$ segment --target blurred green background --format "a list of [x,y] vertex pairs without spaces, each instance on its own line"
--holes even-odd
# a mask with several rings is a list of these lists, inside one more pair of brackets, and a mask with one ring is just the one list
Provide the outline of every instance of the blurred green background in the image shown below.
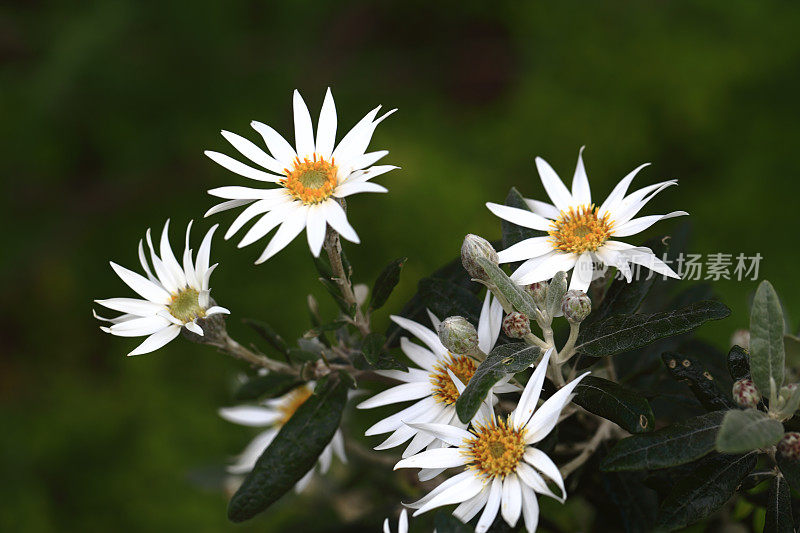
[[[347,247],[358,280],[370,283],[388,260],[409,256],[402,282],[386,309],[395,312],[414,291],[417,280],[456,255],[465,232],[499,238],[499,223],[482,204],[502,200],[512,184],[529,197],[543,198],[532,157],[543,155],[564,178],[571,179],[579,146],[586,144],[585,159],[595,198],[603,198],[623,175],[642,162],[654,163],[636,179],[639,186],[674,177],[681,181],[645,208],[648,214],[684,209],[691,213],[694,253],[762,253],[761,277],[770,278],[796,315],[800,313],[797,269],[797,118],[800,111],[800,4],[785,2],[491,2],[461,2],[457,8],[434,2],[291,2],[278,6],[260,2],[11,2],[0,7],[0,75],[4,235],[0,376],[0,530],[151,531],[284,530],[292,519],[332,526],[339,512],[389,513],[368,501],[340,501],[331,509],[319,495],[287,502],[248,526],[231,526],[225,518],[226,499],[211,485],[219,464],[242,448],[253,432],[221,421],[215,409],[230,402],[231,385],[242,366],[212,351],[180,340],[149,356],[124,357],[137,341],[104,335],[91,315],[92,299],[131,295],[107,265],[110,259],[135,269],[137,243],[147,227],[159,228],[171,217],[175,244],[190,217],[203,231],[215,222],[229,224],[234,214],[200,218],[213,201],[206,189],[246,182],[203,157],[205,148],[235,153],[218,133],[225,128],[260,141],[248,125],[253,118],[271,124],[291,139],[291,90],[300,89],[316,117],[328,85],[336,98],[341,134],[378,103],[400,111],[380,125],[370,147],[392,151],[384,161],[403,167],[378,179],[391,194],[354,196],[348,210],[363,244]],[[324,298],[302,237],[265,265],[253,266],[266,241],[238,251],[234,243],[216,239],[211,259],[222,263],[212,278],[213,297],[233,311],[229,330],[243,341],[255,340],[238,318],[260,317],[292,339],[307,327],[306,293]],[[756,282],[719,281],[713,287],[734,312],[731,318],[704,328],[702,334],[724,348],[733,329],[747,325],[747,299]],[[650,234],[675,228],[669,221],[657,225]],[[354,435],[365,428],[358,422],[347,429]],[[373,475],[389,480],[388,468]]]

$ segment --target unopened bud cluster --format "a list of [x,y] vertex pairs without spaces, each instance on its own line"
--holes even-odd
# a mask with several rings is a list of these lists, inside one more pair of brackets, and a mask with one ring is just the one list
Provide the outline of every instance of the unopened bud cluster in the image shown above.
[[539,309],[544,309],[548,290],[548,282],[537,282],[524,286],[524,290],[530,295]]
[[453,316],[447,318],[439,324],[438,335],[441,342],[451,353],[458,354],[471,354],[477,352],[478,348],[478,335],[474,326],[467,320],[463,317],[457,316]]
[[576,290],[568,290],[564,296],[562,304],[562,310],[565,317],[572,323],[580,323],[591,313],[591,301],[585,292]]
[[517,339],[522,338],[531,333],[530,322],[529,318],[525,314],[517,312],[511,312],[503,318],[502,326],[503,330],[508,337]]
[[488,275],[478,261],[479,258],[484,258],[496,264],[500,263],[497,252],[487,240],[474,234],[468,234],[464,239],[461,250],[461,254],[462,264],[464,268],[473,279],[488,280]]
[[800,433],[796,432],[787,432],[779,442],[777,446],[777,452],[781,457],[790,461],[800,461]]
[[742,379],[734,382],[732,389],[732,395],[735,402],[739,407],[746,408],[756,408],[761,400],[761,395],[753,381],[749,379]]

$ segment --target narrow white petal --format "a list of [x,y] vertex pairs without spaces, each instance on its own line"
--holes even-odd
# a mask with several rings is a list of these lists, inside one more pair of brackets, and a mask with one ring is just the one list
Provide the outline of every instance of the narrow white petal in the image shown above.
[[522,509],[526,530],[531,533],[535,532],[538,526],[539,510],[538,502],[534,491],[523,484],[521,488],[522,502]]
[[312,467],[296,484],[294,488],[295,492],[299,494],[305,490],[308,486],[312,480],[315,471],[315,467]]
[[397,370],[376,370],[375,373],[384,377],[403,382],[419,382],[423,381],[427,382],[430,381],[430,376],[428,372],[423,370],[411,367],[407,371]]
[[557,272],[562,271],[566,272],[573,268],[578,257],[575,254],[569,253],[558,252],[550,256],[548,260],[539,264],[532,270],[523,275],[516,274],[522,267],[512,274],[511,279],[521,285],[525,285],[551,279]]
[[429,501],[416,510],[413,516],[417,516],[432,509],[446,505],[461,503],[472,498],[484,489],[483,482],[473,474],[461,480],[456,484],[444,490]]
[[[397,315],[391,315],[391,320],[410,332],[430,348],[435,355],[440,357],[446,355],[448,352],[439,339],[437,334],[419,323]],[[420,365],[423,368],[430,370],[433,368]]]
[[316,152],[324,159],[329,160],[333,151],[337,126],[337,117],[334,100],[328,87],[323,103],[318,121],[316,143]]
[[463,502],[453,511],[453,515],[464,523],[468,523],[485,505],[488,499],[490,491],[488,486],[483,488],[477,495]]
[[381,392],[359,404],[358,408],[363,409],[367,409],[391,404],[401,402],[419,399],[431,394],[431,384],[428,382],[415,382],[401,384]]
[[591,372],[586,372],[560,389],[543,403],[533,414],[526,427],[526,444],[532,444],[539,441],[549,434],[555,425],[562,410],[571,399],[571,395],[574,389],[584,377]]
[[402,468],[450,468],[464,465],[466,460],[465,455],[457,448],[439,448],[424,451],[414,456],[399,461],[394,468],[396,470]]
[[679,275],[675,272],[666,264],[662,260],[655,256],[652,252],[630,251],[625,254],[625,256],[629,261],[643,266],[659,274],[660,274],[677,279],[681,279]]
[[297,154],[301,160],[306,157],[311,158],[315,151],[315,147],[312,122],[309,111],[299,91],[295,90],[293,94],[293,105],[296,148]]
[[407,422],[407,425],[426,432],[448,444],[455,446],[461,446],[465,440],[473,439],[474,435],[465,430],[448,424],[436,423],[415,423]]
[[472,471],[466,471],[447,479],[440,484],[420,499],[412,503],[404,504],[407,507],[414,509],[418,509],[446,490],[459,484],[470,478],[476,477]]
[[95,300],[95,302],[109,309],[138,316],[148,316],[156,314],[164,309],[163,305],[150,302],[152,301],[130,298],[110,298],[112,299]]
[[195,267],[195,272],[198,279],[201,283],[200,289],[204,290],[208,288],[208,284],[210,257],[211,244],[213,239],[214,234],[219,225],[215,223],[208,231],[204,237],[198,250]]
[[284,188],[274,188],[268,189],[237,186],[223,186],[208,191],[209,194],[221,198],[252,201],[253,200],[268,200],[273,199],[276,195],[287,194]]
[[143,241],[140,239],[138,247],[138,254],[141,265],[148,278],[151,282],[158,283],[157,279],[152,273],[149,267],[144,251]]
[[393,165],[377,165],[365,170],[361,170],[349,173],[342,169],[338,172],[339,184],[341,185],[355,183],[363,183],[388,172],[400,168]]
[[336,231],[344,238],[355,243],[359,243],[360,241],[358,236],[348,221],[346,214],[342,207],[334,200],[330,199],[320,205],[321,209],[332,228]]
[[501,514],[506,523],[512,527],[516,526],[521,513],[522,501],[521,488],[519,480],[515,473],[511,473],[505,477],[502,483],[501,508]]
[[575,207],[583,205],[588,207],[591,203],[591,196],[589,183],[582,157],[582,154],[585,147],[581,147],[577,164],[572,183],[572,190],[573,204]]
[[554,206],[545,202],[533,199],[525,199],[526,204],[531,211],[543,217],[550,219],[557,219],[560,215],[560,211]]
[[204,213],[204,217],[210,216],[214,214],[246,205],[252,202],[254,200],[246,199],[239,199],[235,200],[230,200],[217,204],[209,209]]
[[274,208],[263,216],[255,223],[251,227],[237,246],[241,248],[249,245],[263,237],[273,229],[285,221],[289,214],[303,204],[291,200]]
[[517,467],[516,473],[525,486],[529,487],[537,493],[547,495],[563,502],[564,499],[553,493],[542,476],[526,463],[522,461]]
[[230,311],[226,308],[219,306],[212,306],[206,310],[206,316],[210,316],[216,314],[230,314]]
[[552,480],[558,486],[562,493],[562,497],[566,499],[566,492],[563,479],[558,468],[552,460],[548,457],[546,453],[534,447],[528,446],[525,451],[524,458],[527,462]]
[[521,241],[498,253],[499,263],[506,263],[520,261],[542,256],[552,251],[554,247],[550,237],[533,237]]
[[488,499],[480,518],[476,526],[475,531],[477,533],[485,533],[495,520],[500,506],[502,495],[502,482],[499,477],[494,477],[492,480]]
[[398,523],[398,533],[408,533],[408,529],[409,527],[407,510],[403,509],[401,512]]
[[331,446],[334,453],[339,459],[343,463],[347,463],[347,458],[345,452],[344,438],[342,434],[341,429],[337,429],[331,442]]
[[253,162],[279,175],[273,176],[271,180],[265,179],[261,181],[270,181],[274,182],[283,177],[285,167],[276,160],[267,154],[259,147],[246,138],[231,132],[223,130],[221,133],[231,144],[238,151]]
[[170,342],[180,333],[180,326],[175,325],[171,325],[151,335],[135,349],[127,355],[131,356],[149,353],[158,349]]
[[170,221],[167,220],[161,234],[160,247],[160,251],[161,259],[167,269],[169,270],[172,277],[178,284],[178,288],[184,288],[186,285],[186,281],[184,272],[174,254],[170,243],[168,234]]
[[219,409],[219,415],[227,421],[241,425],[255,427],[269,426],[280,420],[283,416],[281,412],[277,410],[259,406],[249,406],[243,405],[232,407]]
[[149,316],[151,317],[137,318],[115,324],[108,328],[108,332],[117,336],[130,337],[135,337],[151,335],[161,330],[170,326],[171,322],[165,318],[158,316]]
[[195,322],[188,322],[184,324],[184,326],[188,330],[200,336],[204,336],[204,333],[201,327]]
[[142,297],[154,303],[162,304],[166,304],[171,300],[171,296],[166,290],[138,274],[110,261],[111,266],[124,283]]
[[538,172],[543,185],[548,195],[556,207],[561,211],[568,211],[569,207],[573,205],[573,200],[572,196],[558,175],[546,161],[540,157],[536,157],[535,161]]
[[485,204],[491,212],[502,219],[517,225],[543,231],[548,231],[551,226],[551,221],[541,216],[526,210],[489,202]]
[[338,187],[334,193],[334,196],[338,198],[342,198],[361,193],[384,193],[388,192],[388,188],[375,183],[368,182],[364,183],[346,183]]
[[274,129],[267,125],[257,121],[252,121],[251,126],[261,135],[272,155],[277,162],[287,168],[291,166],[293,161],[297,156],[296,152],[288,142],[278,133]]
[[318,257],[324,242],[327,225],[327,221],[323,212],[316,204],[309,208],[306,225],[307,239],[311,252],[314,257]]
[[262,263],[283,249],[305,228],[306,224],[308,209],[306,206],[301,206],[290,212],[273,237],[260,257],[256,260],[256,264]]
[[623,225],[629,221],[651,200],[664,189],[677,184],[677,180],[672,180],[647,187],[633,193],[624,199],[616,211],[611,212],[611,221],[615,227]]
[[392,432],[404,425],[404,421],[409,422],[416,422],[422,414],[429,413],[432,409],[436,407],[436,400],[431,397],[426,397],[412,405],[378,422],[365,431],[365,435],[370,436]]
[[517,406],[511,415],[514,428],[523,428],[530,418],[537,405],[541,392],[549,363],[550,358],[554,352],[554,348],[550,348],[545,353],[529,379],[523,391]]
[[612,235],[614,237],[623,237],[633,235],[643,231],[659,221],[675,217],[688,215],[688,213],[684,211],[676,211],[663,215],[653,215],[632,219],[624,224],[617,226],[615,226]]
[[156,253],[152,240],[150,228],[147,229],[146,236],[146,240],[150,253],[150,258],[156,275],[158,279],[159,284],[170,293],[176,292],[180,284],[180,279],[173,275],[172,270],[166,267],[166,266]]
[[353,171],[360,170],[369,167],[373,165],[379,160],[388,155],[389,151],[385,150],[381,150],[379,151],[366,153],[359,157],[354,159],[351,164]]
[[575,264],[571,277],[569,288],[571,290],[577,290],[586,292],[592,280],[593,274],[593,261],[591,252],[586,251],[579,256]]
[[618,183],[598,210],[598,216],[601,217],[606,213],[615,211],[624,197],[632,181],[640,170],[651,164],[649,163],[645,163],[636,168],[628,174]]
[[221,153],[207,150],[204,154],[218,164],[230,171],[242,176],[259,181],[268,182],[276,182],[279,177],[261,170],[253,168],[231,157]]
[[[406,458],[416,454],[428,446],[428,449],[438,448],[438,446],[429,447],[436,439],[435,435],[427,431],[421,430],[416,434],[403,452],[401,457]],[[446,406],[433,421],[428,423],[438,426],[445,425],[452,419],[452,413],[455,409],[451,406]],[[405,422],[419,431],[419,427],[414,426],[414,423]],[[421,425],[426,422],[420,422]]]
[[253,468],[258,459],[274,439],[279,430],[271,428],[260,433],[251,441],[237,458],[235,463],[228,466],[227,471],[233,474],[245,474],[250,472]]

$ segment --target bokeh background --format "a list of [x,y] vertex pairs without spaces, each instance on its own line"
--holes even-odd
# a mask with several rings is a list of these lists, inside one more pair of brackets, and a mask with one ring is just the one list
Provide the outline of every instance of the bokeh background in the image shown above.
[[[130,359],[124,356],[137,342],[101,334],[91,313],[93,299],[129,295],[107,264],[110,259],[135,268],[137,243],[147,227],[160,228],[167,216],[173,220],[175,243],[190,217],[204,230],[214,222],[229,223],[234,215],[200,218],[213,201],[206,189],[246,182],[203,157],[205,148],[234,153],[218,132],[226,128],[260,141],[248,125],[253,118],[269,123],[291,138],[291,90],[300,88],[315,116],[329,85],[336,98],[341,134],[377,103],[400,110],[378,128],[371,147],[392,151],[385,161],[403,167],[378,179],[391,193],[353,197],[348,210],[363,244],[347,247],[358,280],[370,283],[387,261],[409,256],[400,286],[377,321],[379,325],[413,293],[417,280],[456,255],[465,232],[499,238],[499,223],[482,204],[502,200],[513,184],[529,197],[543,197],[532,157],[542,155],[569,180],[581,145],[595,196],[601,199],[625,173],[644,161],[654,163],[636,179],[640,186],[675,177],[681,181],[650,204],[647,213],[689,210],[693,228],[692,253],[762,253],[761,276],[772,280],[792,311],[800,315],[797,275],[797,158],[800,81],[800,5],[788,2],[460,2],[457,7],[422,1],[263,2],[12,2],[0,7],[3,254],[0,377],[0,529],[7,531],[269,531],[331,529],[341,514],[379,517],[392,509],[358,495],[330,502],[323,487],[304,498],[288,497],[264,517],[241,527],[228,524],[217,477],[226,458],[240,450],[254,432],[222,422],[215,409],[227,403],[240,365],[208,349],[180,340],[153,354]],[[214,297],[234,312],[228,329],[244,341],[256,340],[238,319],[249,316],[266,320],[290,339],[307,328],[306,293],[325,298],[302,238],[265,265],[252,265],[265,242],[237,251],[235,243],[216,239],[211,258],[222,263],[212,279]],[[728,320],[705,327],[700,334],[724,349],[733,329],[747,325],[747,299],[757,283],[722,280],[713,287],[734,312]],[[389,484],[389,470],[375,468],[366,478]],[[354,482],[341,467],[328,485]],[[651,234],[673,230],[672,221],[659,224]]]

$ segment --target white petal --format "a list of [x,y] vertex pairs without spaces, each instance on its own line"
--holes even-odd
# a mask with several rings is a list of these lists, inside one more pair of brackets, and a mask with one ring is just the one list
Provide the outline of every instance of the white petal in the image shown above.
[[270,200],[274,199],[276,195],[287,194],[284,188],[274,188],[268,189],[237,186],[223,186],[208,191],[209,194],[221,198],[252,201],[253,200]]
[[156,314],[164,309],[163,305],[154,303],[147,300],[136,299],[132,298],[113,298],[102,300],[95,300],[96,303],[113,310],[134,315],[143,316],[150,316]]
[[396,470],[402,468],[450,468],[464,465],[466,460],[465,456],[459,448],[439,448],[424,451],[414,456],[399,461],[394,468]]
[[389,192],[387,188],[375,183],[368,182],[364,183],[346,183],[338,187],[334,193],[334,196],[338,198],[342,198],[361,193],[384,193]]
[[136,318],[115,324],[107,328],[107,332],[118,336],[129,337],[136,337],[140,336],[151,335],[161,330],[170,326],[171,322],[162,316],[149,316],[151,317]]
[[315,147],[311,117],[308,109],[298,90],[295,90],[293,94],[293,105],[296,148],[297,154],[301,160],[306,157],[311,158],[315,151]]
[[485,296],[484,301],[479,319],[478,328],[479,349],[487,354],[491,351],[495,344],[502,326],[503,314],[502,304],[497,299],[492,296],[491,291],[487,291]]
[[384,377],[403,382],[423,382],[421,381],[429,382],[430,380],[429,372],[416,368],[411,367],[407,371],[397,370],[376,370],[375,373]]
[[210,251],[213,238],[215,232],[219,226],[218,224],[214,224],[208,231],[204,237],[198,250],[195,267],[195,272],[197,277],[201,283],[200,289],[205,291],[208,287],[208,279],[210,275],[209,269],[210,259]]
[[391,404],[401,402],[419,399],[431,394],[431,384],[428,382],[415,382],[401,384],[386,390],[360,403],[357,408],[363,409],[367,409]]
[[242,176],[259,181],[268,182],[275,182],[280,178],[272,174],[251,167],[231,157],[221,153],[207,150],[204,154],[218,164],[230,171]]
[[512,527],[516,526],[521,513],[522,499],[520,483],[515,473],[511,473],[505,477],[502,483],[501,508],[501,514],[507,524]]
[[678,185],[676,180],[669,181],[660,183],[643,188],[630,195],[623,200],[617,210],[611,213],[612,222],[615,227],[623,225],[629,221],[651,200],[659,193],[663,190],[673,185]]
[[336,201],[331,199],[325,202],[320,206],[328,222],[334,230],[338,232],[343,238],[355,243],[359,243],[360,241],[355,231],[349,223],[347,219],[346,214],[342,207]]
[[200,336],[204,336],[204,333],[201,327],[195,322],[188,322],[184,324],[184,326],[188,330]]
[[260,433],[251,441],[237,458],[236,462],[227,468],[228,472],[235,474],[245,474],[250,472],[253,468],[258,459],[274,439],[279,430],[271,428],[261,433]]
[[205,311],[206,316],[210,316],[216,314],[230,314],[229,310],[223,307],[219,306],[213,306],[209,308]]
[[640,170],[651,164],[649,163],[645,163],[636,168],[624,177],[615,187],[598,210],[598,216],[601,217],[606,213],[615,211],[624,197],[631,182]]
[[563,502],[563,498],[561,498],[552,492],[543,478],[531,467],[523,462],[519,464],[518,463],[516,472],[523,484],[538,493],[550,496]]
[[591,196],[589,182],[586,173],[582,157],[582,154],[585,147],[581,147],[577,164],[572,183],[572,195],[574,202],[575,207],[583,205],[588,207],[591,203]]
[[684,211],[676,211],[663,215],[653,215],[632,219],[624,224],[615,227],[611,236],[618,237],[623,237],[633,235],[643,231],[659,221],[675,217],[688,215],[688,213]]
[[167,269],[169,270],[172,277],[178,284],[178,288],[184,288],[186,285],[186,281],[184,272],[177,260],[172,250],[168,235],[170,221],[167,220],[161,235],[160,246],[160,251],[161,259]]
[[144,252],[143,241],[140,239],[138,247],[138,254],[140,263],[148,278],[151,282],[158,283],[157,279],[152,273],[150,269]]
[[626,252],[625,256],[629,261],[643,266],[659,274],[678,279],[682,278],[660,259],[651,252],[649,253],[637,251]]
[[305,228],[308,210],[306,206],[300,206],[288,214],[286,219],[281,225],[273,237],[260,257],[256,260],[256,264],[262,263],[283,249]]
[[231,132],[223,130],[221,133],[231,144],[236,150],[253,162],[279,175],[273,176],[271,180],[267,179],[261,181],[269,181],[276,182],[283,177],[285,166],[280,164],[279,162],[267,154],[260,148],[249,140],[243,137]]
[[299,202],[292,201],[289,201],[274,208],[259,219],[248,231],[237,246],[241,248],[249,245],[263,237],[273,229],[285,221],[289,215],[303,205]]
[[337,124],[337,118],[334,100],[328,87],[323,103],[320,114],[317,128],[316,147],[316,151],[323,159],[330,160],[331,155],[334,147]]
[[180,332],[180,326],[175,325],[171,325],[151,335],[135,349],[127,355],[131,356],[149,353],[158,349],[165,345],[175,338]]
[[543,217],[551,219],[557,219],[560,215],[560,211],[554,206],[545,202],[532,199],[525,199],[526,204],[531,211]]
[[535,532],[538,526],[539,510],[538,502],[534,491],[523,484],[521,488],[522,502],[522,509],[525,526],[528,532]]
[[313,205],[309,207],[306,226],[307,239],[311,252],[314,257],[318,257],[324,242],[327,225],[325,215],[317,205]]
[[511,279],[521,285],[525,285],[551,279],[557,272],[562,271],[566,272],[573,268],[578,257],[574,254],[560,252],[556,252],[545,261],[539,264],[532,270],[522,275],[517,273],[523,268],[522,266],[512,274]]
[[552,460],[548,457],[546,453],[534,447],[528,446],[525,451],[524,458],[527,462],[555,482],[562,492],[562,497],[566,499],[566,492],[563,479],[558,468]]
[[[400,316],[392,315],[391,320],[410,332],[430,348],[430,349],[436,356],[440,357],[447,355],[448,351],[441,343],[436,333],[416,322]],[[422,365],[419,366],[429,370],[433,369]]]
[[146,239],[150,253],[150,258],[160,285],[168,291],[168,292],[173,293],[177,291],[179,287],[180,281],[179,277],[174,276],[172,270],[166,267],[162,260],[157,255],[152,241],[150,229],[148,228],[146,235]]
[[292,166],[293,162],[297,155],[289,143],[271,127],[258,121],[252,121],[251,126],[261,135],[272,155],[277,161],[280,164],[287,168]]
[[418,509],[446,490],[463,482],[471,477],[475,477],[473,472],[469,471],[465,471],[447,479],[432,490],[426,495],[414,502],[403,505],[410,508]]
[[578,258],[575,264],[571,277],[569,288],[571,290],[577,290],[586,292],[592,280],[593,274],[593,263],[592,254],[588,251],[582,253]]
[[475,531],[477,533],[485,533],[495,520],[500,506],[502,495],[502,483],[499,477],[494,477],[492,480],[488,499],[480,518],[476,526]]
[[550,237],[533,237],[521,241],[498,253],[499,263],[505,263],[525,260],[541,256],[553,251],[554,247]]
[[532,444],[539,441],[549,434],[557,422],[560,414],[563,409],[570,400],[574,389],[584,377],[591,372],[586,372],[560,389],[543,403],[534,413],[526,427],[526,444]]
[[242,206],[246,205],[252,202],[254,200],[246,199],[242,200],[238,199],[236,200],[229,200],[218,204],[213,206],[204,213],[204,217],[207,217],[217,213],[236,208]]
[[375,120],[373,120],[380,108],[380,105],[368,114],[358,123],[352,129],[340,142],[334,151],[332,157],[342,164],[343,168],[353,170],[352,164],[365,153],[375,129],[383,120],[395,112],[396,109],[391,110]]
[[311,481],[314,475],[315,467],[312,467],[296,484],[294,488],[295,492],[299,494],[307,488]]
[[419,508],[412,516],[417,516],[434,508],[463,502],[473,497],[484,489],[483,482],[472,473],[466,472],[469,476],[465,477],[455,484],[442,491]]
[[[414,436],[402,454],[403,459],[409,457],[428,447],[428,449],[438,448],[439,446],[429,447],[437,438],[430,432],[421,430]],[[437,426],[442,425],[446,425],[452,418],[452,414],[455,409],[451,406],[446,406],[433,421],[429,423]],[[406,424],[419,430],[420,428],[415,426],[414,423],[408,423]]]
[[276,193],[269,198],[259,200],[249,206],[240,213],[228,229],[225,235],[225,239],[228,239],[236,233],[246,224],[255,217],[263,213],[265,213],[282,205],[286,205],[292,201],[291,197],[286,193],[285,189],[275,189],[270,192]]
[[388,155],[389,151],[385,150],[378,151],[366,153],[359,157],[353,160],[352,164],[351,164],[353,171],[360,170],[369,167],[373,165],[379,160]]
[[408,522],[408,517],[407,510],[403,509],[400,515],[398,523],[398,533],[407,533],[409,525]]
[[554,352],[554,348],[550,348],[545,353],[529,379],[523,391],[517,406],[511,415],[514,428],[523,428],[530,418],[537,405],[543,385],[550,358]]
[[535,162],[543,185],[548,195],[556,207],[561,211],[568,211],[569,207],[573,205],[573,200],[572,196],[558,175],[546,161],[540,157],[536,157]]
[[111,266],[124,283],[141,296],[146,299],[154,303],[162,304],[166,304],[171,300],[171,296],[166,290],[138,274],[110,261]]
[[548,231],[551,226],[551,222],[543,217],[527,210],[517,208],[489,202],[485,204],[491,212],[502,219],[517,225],[543,231]]
[[431,397],[426,397],[418,402],[378,422],[365,431],[365,435],[368,436],[392,432],[403,426],[404,421],[417,421],[422,414],[430,412],[436,405],[436,400]]
[[277,410],[259,406],[253,406],[244,405],[219,409],[219,415],[227,421],[241,425],[255,427],[269,426],[280,420],[283,415]]
[[334,453],[339,459],[343,463],[347,463],[347,458],[345,452],[344,438],[340,429],[337,429],[331,442],[331,446]]
[[488,487],[484,487],[477,495],[463,502],[453,511],[453,515],[464,523],[468,523],[485,505],[488,499],[490,491]]
[[355,183],[363,183],[388,172],[400,168],[393,165],[376,165],[366,170],[356,171],[349,174],[340,168],[338,175],[340,185]]
[[471,440],[475,436],[465,430],[448,424],[436,423],[414,423],[408,422],[406,424],[415,428],[429,433],[440,440],[454,446],[461,446],[465,440]]

